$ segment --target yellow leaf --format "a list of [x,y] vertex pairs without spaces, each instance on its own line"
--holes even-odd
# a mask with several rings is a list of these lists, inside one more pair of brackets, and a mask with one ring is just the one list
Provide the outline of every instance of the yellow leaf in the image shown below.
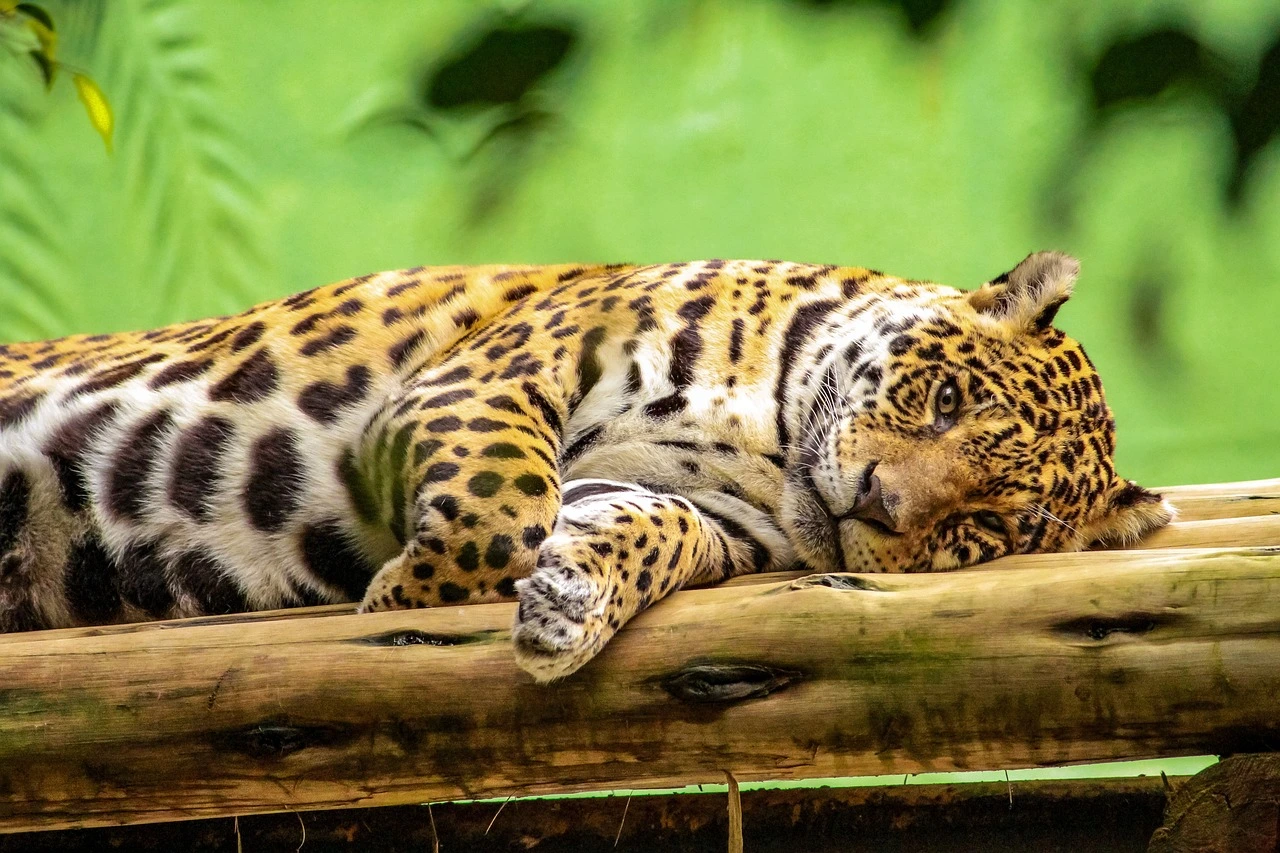
[[84,105],[90,121],[102,137],[109,153],[111,151],[114,120],[110,106],[105,96],[95,82],[86,75],[75,72],[72,77],[81,101]]

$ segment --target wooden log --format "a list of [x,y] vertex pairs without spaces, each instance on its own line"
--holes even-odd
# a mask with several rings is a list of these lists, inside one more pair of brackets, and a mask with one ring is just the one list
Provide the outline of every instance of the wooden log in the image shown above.
[[[345,851],[352,853],[401,853],[405,851],[487,853],[565,853],[725,853],[730,832],[725,793],[705,793],[449,803],[386,808],[266,815],[94,829],[0,835],[0,853],[99,853],[112,850],[133,853],[203,853]],[[1160,777],[1059,781],[1027,781],[743,791],[741,812],[747,851],[803,850],[807,853],[877,853],[888,850],[987,851],[1090,851],[1094,853],[1143,853],[1164,812],[1167,786]]]
[[1259,516],[1174,522],[1154,532],[1128,548],[1140,550],[1193,547],[1239,547],[1272,545],[1280,542],[1280,514],[1274,515],[1268,514]]
[[1181,498],[1176,501],[1175,505],[1178,511],[1178,521],[1183,522],[1204,521],[1214,519],[1228,519],[1269,515],[1280,515],[1280,496],[1275,495],[1241,494]]
[[[1175,522],[1125,550],[1134,551],[1235,547],[1256,547],[1280,545],[1280,486],[1276,496],[1211,495],[1202,499],[1197,506],[1203,516],[1184,522]],[[354,613],[355,603],[346,603],[313,607],[168,621],[67,629],[61,636],[98,636],[113,633],[169,629],[173,627],[306,618]],[[1112,550],[1062,554],[1021,555],[999,559],[970,569],[976,571],[1052,567],[1064,569],[1126,559]],[[721,586],[755,585],[799,578],[804,572],[781,572],[777,573],[743,576],[724,582]],[[1224,516],[1237,500],[1246,501],[1240,505],[1243,517]],[[0,647],[9,639],[23,639],[22,634],[0,634]],[[1244,512],[1255,508],[1259,517],[1251,517]],[[1271,516],[1270,501],[1275,501],[1275,515]],[[1133,559],[1143,562],[1149,558],[1140,554]]]
[[1259,853],[1280,851],[1280,754],[1233,756],[1200,772],[1178,788],[1168,804],[1164,823],[1152,836],[1148,853]]
[[1273,495],[1280,494],[1280,477],[1248,481],[1240,481],[1212,484],[1195,484],[1158,487],[1155,490],[1176,503],[1188,498],[1217,497],[1226,497],[1244,495]]
[[1157,490],[1177,508],[1177,521],[1184,522],[1203,521],[1213,519],[1227,519],[1280,514],[1280,479],[1271,479],[1243,482],[1165,487]]
[[725,769],[744,780],[1021,767],[1105,760],[1275,749],[1280,743],[1280,554],[1272,548],[1073,554],[1074,564],[927,575],[827,575],[678,593],[632,622],[597,660],[561,684],[539,687],[513,664],[508,641],[513,607],[494,605],[297,620],[243,616],[223,623],[13,635],[0,643],[0,830],[75,827],[263,812],[722,781]]
[[[1280,479],[1248,483],[1177,487],[1177,505],[1180,520],[1132,546],[1129,550],[1211,547],[1234,547],[1280,545]],[[157,629],[165,630],[177,625],[188,626],[234,622],[308,618],[355,612],[355,603],[348,603],[237,615],[112,626],[97,626],[79,629],[62,636],[97,636],[107,633]],[[1095,551],[1082,554],[1027,555],[1005,558],[977,566],[976,570],[1058,566],[1064,569],[1096,562]],[[723,586],[750,585],[800,577],[802,572],[784,572],[764,575],[749,575],[729,580]],[[0,645],[13,636],[0,634]],[[1257,516],[1275,516],[1271,520]]]

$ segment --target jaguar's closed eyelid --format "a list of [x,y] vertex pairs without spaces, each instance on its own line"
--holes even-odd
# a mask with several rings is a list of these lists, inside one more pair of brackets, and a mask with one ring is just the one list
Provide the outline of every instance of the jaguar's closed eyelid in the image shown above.
[[973,521],[980,527],[988,531],[998,535],[1007,536],[1009,532],[1009,527],[1004,518],[997,513],[987,510],[981,510],[972,514]]

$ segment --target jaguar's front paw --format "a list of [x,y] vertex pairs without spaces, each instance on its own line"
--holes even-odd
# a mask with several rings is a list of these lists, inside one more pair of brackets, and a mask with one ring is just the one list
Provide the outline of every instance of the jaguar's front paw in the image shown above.
[[411,564],[407,556],[403,553],[386,562],[371,581],[358,608],[358,612],[363,613],[391,610],[406,609],[429,606],[429,602],[423,600],[420,594],[420,584],[412,582]]
[[603,577],[598,573],[593,575],[573,557],[570,537],[556,535],[543,542],[536,570],[527,578],[517,581],[519,604],[513,631],[513,641],[517,663],[542,683],[570,675],[591,659],[608,640],[603,631],[607,593],[599,587]]

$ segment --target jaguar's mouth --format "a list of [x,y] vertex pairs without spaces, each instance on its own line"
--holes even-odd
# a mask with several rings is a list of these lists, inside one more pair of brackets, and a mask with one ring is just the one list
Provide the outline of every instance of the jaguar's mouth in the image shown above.
[[[792,480],[800,495],[805,521],[799,525],[808,544],[833,571],[849,572],[858,570],[850,565],[848,546],[860,540],[897,538],[904,535],[879,518],[861,511],[856,503],[845,512],[839,513],[834,510],[828,497],[819,486],[816,474],[823,462],[824,450],[829,452],[823,431],[813,431],[801,444]],[[876,463],[866,465],[866,479],[870,482]],[[863,524],[867,530],[858,530],[847,526],[852,523]]]
[[[813,469],[817,454],[803,454],[799,466],[803,487],[826,518],[834,543],[834,550],[840,551],[840,563],[844,565],[843,546],[843,539],[840,526],[850,521],[860,523],[875,531],[878,535],[889,538],[902,537],[902,532],[893,528],[878,518],[861,515],[854,515],[856,508],[839,514],[834,511],[818,486],[813,474]],[[868,467],[868,471],[874,468],[874,464]]]
[[832,519],[837,522],[852,521],[865,525],[884,537],[893,538],[901,537],[904,533],[891,528],[884,523],[874,518],[856,518],[847,517],[839,519]]

